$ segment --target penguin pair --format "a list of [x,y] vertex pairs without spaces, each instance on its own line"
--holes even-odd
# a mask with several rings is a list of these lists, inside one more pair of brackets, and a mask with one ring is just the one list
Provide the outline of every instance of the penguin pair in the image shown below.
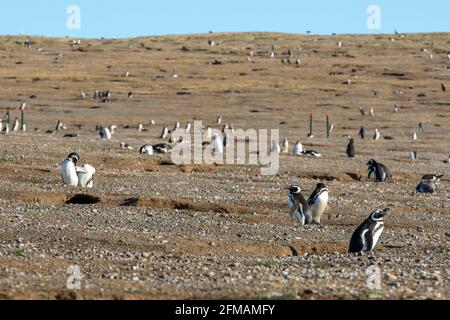
[[349,253],[354,253],[369,252],[373,250],[378,242],[381,235],[384,229],[384,218],[390,211],[389,207],[384,209],[380,209],[373,211],[365,221],[354,231],[350,240],[349,247]]
[[369,160],[367,164],[368,168],[368,178],[370,178],[373,174],[374,181],[377,182],[382,182],[386,181],[387,178],[391,177],[391,175],[389,169],[384,165],[372,159],[370,160]]
[[87,164],[81,167],[77,166],[80,157],[76,152],[69,154],[67,158],[63,162],[61,168],[61,172],[63,183],[68,186],[72,186],[74,187],[78,186],[82,188],[93,188],[93,183],[94,175],[96,171],[91,165]]
[[416,190],[416,192],[421,193],[430,193],[432,194],[436,192],[438,183],[443,176],[443,174],[427,174],[422,177],[422,178],[421,182],[417,185]]
[[303,195],[300,187],[298,184],[294,184],[289,187],[288,202],[289,207],[293,213],[294,218],[302,225],[309,224],[320,224],[321,217],[327,206],[328,202],[329,195],[327,187],[322,183],[318,183],[315,189],[308,199],[307,201]]
[[173,148],[170,144],[165,143],[162,143],[154,145],[148,144],[144,145],[140,148],[139,153],[145,155],[152,155],[155,153],[163,154],[171,152]]

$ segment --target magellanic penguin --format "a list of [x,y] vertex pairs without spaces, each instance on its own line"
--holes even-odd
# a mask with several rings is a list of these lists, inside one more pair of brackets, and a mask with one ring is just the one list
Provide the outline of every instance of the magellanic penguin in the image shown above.
[[215,154],[223,154],[223,142],[221,137],[219,134],[215,133],[213,136],[213,147]]
[[301,155],[303,151],[303,147],[300,140],[298,140],[294,146],[293,151],[294,155]]
[[17,117],[16,117],[13,124],[12,131],[15,132],[19,130],[19,121]]
[[83,165],[85,166],[80,167],[76,167],[76,169],[78,180],[78,186],[82,188],[93,188],[93,182],[95,171],[96,173],[95,168],[88,164]]
[[139,153],[145,155],[152,155],[154,154],[154,150],[152,145],[148,144],[144,145],[140,148]]
[[110,130],[106,127],[101,126],[99,130],[99,134],[102,140],[107,140],[107,141],[111,140],[112,136]]
[[364,127],[361,127],[358,134],[361,139],[365,139],[365,131]]
[[302,155],[308,157],[314,157],[318,158],[322,156],[321,155],[319,152],[312,150],[305,150],[301,152]]
[[312,219],[312,224],[320,224],[321,217],[325,210],[327,206],[329,197],[329,193],[327,187],[322,183],[318,183],[315,189],[308,199],[307,202],[309,207],[311,211]]
[[450,164],[450,154],[446,160],[444,160],[445,165],[446,164]]
[[310,224],[312,220],[311,211],[306,200],[302,194],[300,186],[297,184],[293,184],[287,189],[289,190],[288,199],[288,204],[290,209],[293,216],[301,225]]
[[282,152],[284,153],[288,153],[289,151],[289,143],[287,138],[284,138],[282,148]]
[[157,153],[163,154],[168,153],[170,153],[173,149],[173,148],[170,144],[164,143],[159,144],[153,145],[153,150]]
[[62,162],[61,171],[62,179],[64,184],[70,186],[77,186],[78,184],[78,177],[76,169],[76,165],[80,158],[78,154],[74,152],[74,153],[69,154],[69,156],[65,159],[63,163]]
[[380,134],[378,129],[375,129],[374,132],[373,139],[375,140],[379,140],[380,138]]
[[417,185],[416,190],[416,192],[421,193],[435,193],[437,189],[437,185],[440,180],[443,176],[443,174],[427,174],[422,177],[422,178],[421,182]]
[[349,253],[353,253],[368,252],[372,251],[375,247],[384,229],[384,216],[390,211],[389,207],[384,209],[380,209],[373,211],[370,215],[354,232],[351,238],[349,246]]
[[167,126],[163,126],[162,132],[160,138],[162,139],[166,139],[168,134],[169,134],[169,128]]
[[375,183],[376,182],[382,182],[384,181],[391,176],[389,171],[387,167],[384,165],[375,161],[376,160],[370,159],[367,164],[368,168],[368,177],[369,179],[373,173]]
[[351,138],[348,143],[346,151],[348,157],[352,158],[355,157],[355,153],[354,140]]

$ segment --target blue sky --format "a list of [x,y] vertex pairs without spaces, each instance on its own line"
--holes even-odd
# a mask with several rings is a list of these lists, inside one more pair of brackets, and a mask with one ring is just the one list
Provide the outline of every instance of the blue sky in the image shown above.
[[[346,33],[392,33],[395,28],[400,32],[450,32],[450,0],[334,0],[287,0],[281,1],[269,0],[162,0],[158,1],[146,0],[129,0],[125,1],[97,0],[15,0],[2,3],[0,9],[0,35],[11,34],[15,35],[23,32],[28,35],[63,36],[86,38],[106,37],[111,38],[174,34],[244,31],[269,31],[299,33],[304,33],[308,30],[315,34]],[[381,29],[367,29],[366,22],[369,16],[366,11],[369,5],[377,5],[381,11]],[[77,5],[80,9],[80,29],[67,29],[67,22],[69,15],[66,11],[70,5]]]

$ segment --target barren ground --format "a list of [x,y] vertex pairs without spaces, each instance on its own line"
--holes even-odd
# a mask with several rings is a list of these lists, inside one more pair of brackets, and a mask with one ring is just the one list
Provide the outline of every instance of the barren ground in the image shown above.
[[[450,154],[450,94],[441,90],[441,82],[450,87],[450,34],[408,35],[389,42],[389,36],[303,36],[283,34],[251,33],[154,37],[125,40],[83,40],[80,46],[69,46],[69,39],[33,38],[32,49],[24,49],[21,37],[0,37],[0,107],[13,107],[12,118],[19,116],[20,101],[27,100],[27,131],[0,135],[0,298],[55,299],[75,298],[122,299],[236,298],[329,299],[449,298],[449,229],[450,165],[442,163]],[[198,119],[213,126],[219,115],[237,128],[280,128],[280,138],[288,137],[291,145],[300,138],[306,148],[322,152],[322,159],[308,159],[283,153],[278,175],[261,177],[258,166],[211,165],[187,166],[171,165],[169,156],[140,156],[137,151],[142,144],[160,142],[161,126]],[[318,181],[325,181],[332,197],[322,226],[299,227],[289,216],[286,187],[296,180],[308,196]],[[72,150],[81,153],[81,163],[89,163],[97,169],[94,189],[86,193],[99,198],[97,204],[66,204],[74,195],[86,192],[62,186],[59,165]],[[383,235],[372,257],[346,254],[351,233],[375,208],[392,207]],[[366,178],[366,161],[373,158],[389,166],[394,178],[378,185]],[[446,173],[435,195],[420,195],[413,192],[423,173]],[[67,269],[72,264],[80,267],[83,277],[81,291],[66,289]],[[371,264],[381,267],[382,290],[368,290],[365,271]],[[369,137],[375,127],[395,140],[361,140],[355,136],[363,124]],[[111,142],[101,141],[94,129],[98,124],[119,126]],[[302,65],[283,65],[280,60],[291,47],[296,59],[301,44]],[[106,104],[91,99],[93,90],[112,91],[112,103]],[[344,153],[348,135],[355,137],[357,157],[349,160]],[[315,113],[315,139],[307,139],[309,112]],[[331,138],[326,140],[324,119],[327,113],[335,125]],[[45,134],[54,128],[58,119],[64,122],[68,129],[54,134]],[[426,130],[413,142],[411,135],[420,120]],[[419,159],[413,162],[406,157],[411,149],[417,151]],[[136,150],[120,149],[119,142],[130,143]],[[270,59],[267,53],[273,43],[277,58]],[[79,138],[63,139],[65,133],[81,133]],[[247,61],[248,47],[256,53],[251,62]],[[400,105],[400,113],[392,113],[393,103]],[[220,45],[212,47],[206,42],[212,38]],[[367,111],[363,118],[357,109],[360,105]],[[88,94],[88,99],[80,99],[80,89]],[[140,122],[148,131],[136,131]],[[375,117],[368,116],[368,109],[374,108]],[[128,91],[135,92],[132,100],[127,97]],[[343,41],[342,49],[337,49],[337,41]],[[174,68],[179,78],[170,77]],[[153,118],[157,126],[148,125]],[[349,78],[353,85],[343,84]],[[222,64],[212,65],[217,58]]]

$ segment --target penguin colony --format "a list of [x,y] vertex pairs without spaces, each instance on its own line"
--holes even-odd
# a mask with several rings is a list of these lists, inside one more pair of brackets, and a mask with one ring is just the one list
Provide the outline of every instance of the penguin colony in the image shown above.
[[[294,219],[302,226],[313,225],[321,225],[321,219],[327,208],[330,196],[327,186],[320,181],[307,199],[303,195],[301,186],[297,183],[292,184],[288,189],[288,206]],[[384,219],[390,212],[390,208],[374,209],[351,236],[348,252],[352,253],[367,252],[374,250],[384,230]],[[80,156],[77,152],[71,152],[61,164],[61,175],[63,184],[69,187],[94,188],[94,178],[96,171],[92,165],[86,164],[79,166]],[[168,125],[163,125],[159,138],[168,142],[149,144],[145,144],[138,148],[140,155],[147,156],[170,153],[175,145],[184,142],[172,140],[172,134],[179,130],[189,133],[192,126],[189,121],[182,130],[180,122],[176,121],[173,127]],[[287,136],[281,144],[277,140],[272,141],[271,151],[280,154],[289,154],[313,158],[320,158],[323,154],[314,150],[305,150],[300,140],[296,140],[291,149]],[[209,126],[203,129],[205,144],[212,144],[215,153],[223,153],[228,144],[226,130],[234,130],[233,123],[223,125],[223,136],[212,134],[212,128]],[[367,163],[368,177],[378,184],[392,178],[390,171],[387,166],[371,158]],[[439,182],[444,174],[428,174],[423,176],[416,188],[416,193],[435,193]],[[111,142],[118,126],[112,125],[108,126],[102,125],[96,128],[99,138],[107,142]],[[112,103],[112,91],[96,91],[92,94],[92,99],[104,103]],[[346,155],[350,158],[355,158],[358,154],[353,137],[349,139],[345,151]],[[289,49],[286,57],[281,58],[282,64],[291,64],[294,57],[294,51]],[[58,120],[55,130],[46,131],[51,134],[68,129],[62,121]],[[137,132],[147,132],[146,125],[155,126],[156,122],[152,120],[147,124],[141,123],[137,124]],[[372,140],[377,141],[382,138],[379,128],[374,128]],[[0,131],[5,134],[9,133],[9,127],[0,120]],[[268,52],[268,56],[272,59],[276,57],[278,53],[273,45]],[[19,121],[17,117],[13,120],[12,132],[19,131]],[[134,147],[122,141],[119,146],[125,150],[133,151]],[[358,135],[360,139],[366,139],[366,132],[364,127],[360,127]],[[66,133],[63,138],[80,138],[78,133]],[[409,155],[410,160],[417,160],[417,152],[412,150]],[[415,130],[411,135],[411,141],[417,141],[419,137]],[[396,102],[392,110],[395,113],[399,113],[401,109]],[[252,62],[255,53],[251,50],[248,54],[248,61]],[[366,116],[366,112],[362,106],[358,108],[360,116]],[[174,79],[180,78],[174,68],[170,77]],[[84,91],[80,91],[80,99],[87,99],[88,95]],[[417,125],[419,134],[425,131],[421,122]],[[371,107],[368,113],[371,118],[375,117],[375,110]],[[212,47],[220,45],[213,40],[209,40],[208,45]],[[217,116],[216,125],[221,125],[223,120],[222,116]],[[295,61],[296,66],[300,66],[302,60],[298,56]],[[128,94],[129,99],[133,99],[135,95],[131,90]],[[337,42],[337,49],[343,48],[343,42]],[[441,88],[442,92],[446,92],[447,87],[442,83]],[[345,84],[352,85],[352,80],[348,79]],[[377,97],[377,92],[373,89],[372,94]],[[331,124],[329,130],[333,130],[335,125]],[[125,78],[129,77],[130,73],[126,71]],[[450,163],[450,157],[443,162]],[[298,48],[299,56],[302,48]],[[25,44],[29,49],[30,43]],[[391,137],[383,137],[387,140]]]

